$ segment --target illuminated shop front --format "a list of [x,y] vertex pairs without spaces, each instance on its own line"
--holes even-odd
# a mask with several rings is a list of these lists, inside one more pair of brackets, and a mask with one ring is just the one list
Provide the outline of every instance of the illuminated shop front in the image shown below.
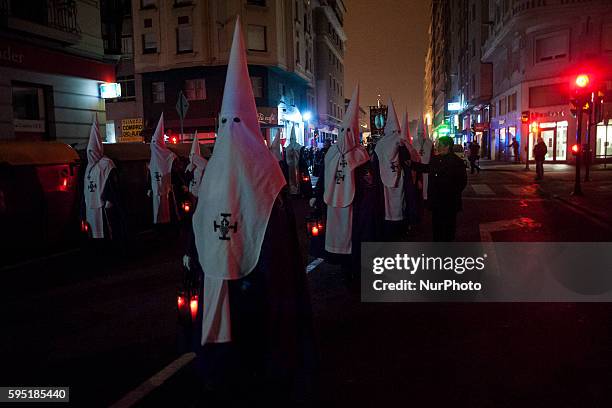
[[[568,121],[559,121],[555,122],[543,122],[539,123],[539,133],[547,147],[547,153],[545,157],[545,161],[565,161],[568,159],[567,152]],[[534,133],[530,131],[529,136],[529,160],[534,160],[533,153],[533,146],[535,146],[536,141],[536,137]]]
[[596,134],[595,157],[597,159],[601,159],[607,161],[612,155],[612,118],[606,122],[608,123],[600,122],[597,126]]

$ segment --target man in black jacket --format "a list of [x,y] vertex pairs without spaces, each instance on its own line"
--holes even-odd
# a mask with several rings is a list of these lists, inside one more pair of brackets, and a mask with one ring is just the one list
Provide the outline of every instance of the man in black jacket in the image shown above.
[[462,192],[467,184],[467,176],[465,167],[462,160],[453,153],[453,140],[449,137],[439,137],[437,145],[437,154],[431,159],[429,164],[412,162],[412,168],[418,171],[429,173],[428,199],[430,208],[432,212],[433,240],[437,242],[449,242],[454,241],[455,237],[457,213],[462,209]]

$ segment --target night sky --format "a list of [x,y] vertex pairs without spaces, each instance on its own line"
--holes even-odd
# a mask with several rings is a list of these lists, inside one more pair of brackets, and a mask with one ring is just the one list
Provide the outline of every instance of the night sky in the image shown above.
[[367,106],[376,104],[377,94],[381,94],[384,104],[388,97],[392,96],[401,119],[404,109],[408,109],[410,119],[415,119],[422,111],[424,65],[427,43],[428,16],[430,0],[344,0],[348,11],[345,22],[345,28],[348,39],[345,61],[345,96],[349,97],[356,82],[359,81],[361,86],[361,105],[367,110]]

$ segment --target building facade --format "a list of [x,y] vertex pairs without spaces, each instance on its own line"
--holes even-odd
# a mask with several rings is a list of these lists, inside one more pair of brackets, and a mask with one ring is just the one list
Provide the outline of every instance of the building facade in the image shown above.
[[[577,73],[586,65],[588,72],[598,72],[602,90],[609,92],[612,87],[612,3],[606,0],[553,0],[532,2],[491,0],[489,9],[490,35],[483,47],[483,61],[493,64],[493,93],[491,101],[492,157],[501,160],[511,160],[512,153],[508,147],[514,136],[521,144],[521,159],[531,158],[535,136],[541,136],[548,147],[547,160],[561,162],[573,160],[569,147],[576,142],[576,119],[572,116],[570,98],[571,85]],[[592,129],[590,144],[596,157],[605,154],[605,136],[612,141],[612,129],[602,123],[597,129]],[[536,132],[532,131],[531,122],[536,124]],[[521,121],[523,115],[528,121]]]
[[344,56],[347,38],[343,28],[345,14],[347,10],[342,0],[316,0],[313,4],[313,12],[315,39],[315,69],[317,112],[317,142],[321,143],[327,138],[336,139],[339,132],[339,126],[346,110],[345,98],[344,73]]
[[[496,160],[531,160],[535,137],[541,136],[548,147],[547,160],[565,162],[573,159],[568,147],[576,142],[576,119],[572,116],[570,100],[571,83],[580,69],[587,67],[598,75],[599,89],[608,95],[604,100],[610,101],[612,54],[612,3],[605,0],[452,0],[443,2],[433,1],[430,38],[425,77],[426,95],[425,110],[431,100],[433,120],[433,135],[451,134],[461,143],[477,140],[482,147],[481,156]],[[606,120],[591,129],[590,145],[595,157],[609,156],[612,139],[612,129]],[[514,137],[520,144],[519,158],[514,157],[514,151],[509,147]],[[607,103],[604,110],[609,111]]]
[[294,125],[299,142],[303,143],[306,134],[303,112],[314,110],[314,55],[312,15],[310,1],[254,0],[177,0],[172,2],[161,0],[132,0],[134,75],[141,81],[144,136],[149,139],[162,111],[168,133],[180,134],[180,120],[175,108],[180,91],[187,97],[189,107],[183,122],[184,139],[197,130],[214,137],[221,104],[228,59],[236,16],[240,16],[247,49],[250,74],[261,123],[263,128],[283,128],[286,135]]
[[37,141],[57,140],[83,147],[87,144],[90,128],[94,115],[98,115],[101,131],[105,133],[105,103],[101,93],[100,84],[115,82],[114,65],[105,56],[100,19],[100,4],[96,1],[33,0],[29,1],[0,0],[0,139]]

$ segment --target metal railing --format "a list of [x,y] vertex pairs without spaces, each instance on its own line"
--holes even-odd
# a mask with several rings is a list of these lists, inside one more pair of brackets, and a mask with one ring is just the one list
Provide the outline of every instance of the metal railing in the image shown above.
[[75,0],[36,0],[32,1],[14,0],[0,0],[0,16],[17,18],[66,32],[76,34],[80,34],[80,29],[77,23],[77,4]]

